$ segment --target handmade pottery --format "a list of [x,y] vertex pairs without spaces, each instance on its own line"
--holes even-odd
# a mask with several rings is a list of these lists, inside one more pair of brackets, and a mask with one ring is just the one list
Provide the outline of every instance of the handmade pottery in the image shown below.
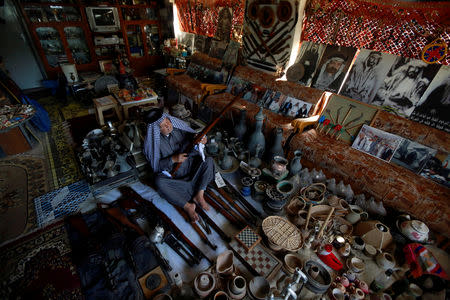
[[284,264],[285,270],[291,274],[294,274],[296,268],[302,269],[303,268],[303,264],[301,260],[298,256],[294,254],[289,253],[284,256]]
[[170,295],[166,294],[159,294],[157,295],[152,299],[157,300],[172,300],[172,297]]
[[231,275],[234,269],[233,261],[234,257],[233,252],[230,250],[226,250],[226,251],[222,253],[217,257],[216,266],[216,270],[218,274],[224,276]]
[[377,251],[375,247],[369,244],[365,244],[364,250],[364,254],[368,256],[369,257],[374,257],[377,253]]
[[360,273],[364,271],[365,267],[365,264],[362,259],[361,259],[357,257],[353,257],[347,260],[347,265],[350,270],[356,273]]
[[270,284],[264,277],[260,276],[255,276],[249,283],[248,288],[249,286],[249,291],[250,293],[255,299],[260,300],[266,299],[270,291]]
[[336,185],[336,194],[341,197],[345,197],[345,194],[347,190],[345,185],[344,184],[342,180]]
[[362,219],[364,219],[364,220],[368,218],[368,216],[367,212],[363,211],[359,206],[355,205],[351,205],[349,206],[350,210],[349,212],[346,216],[345,219],[352,224],[354,224],[358,222]]
[[229,280],[228,285],[229,296],[233,299],[237,299],[237,300],[241,299],[245,296],[246,292],[246,286],[247,288],[246,280],[241,276],[236,276]]
[[286,197],[288,197],[293,192],[294,188],[293,184],[290,181],[284,180],[277,183],[276,188],[277,191]]
[[345,293],[341,290],[337,288],[335,288],[331,290],[329,294],[330,299],[335,300],[344,300],[345,298]]
[[263,133],[262,132],[262,128],[264,117],[265,117],[263,113],[263,107],[261,107],[259,111],[255,116],[255,129],[249,139],[248,150],[249,150],[251,155],[253,155],[256,153],[256,149],[257,145],[260,145],[262,151],[259,153],[258,157],[261,157],[262,153],[263,151],[264,153],[265,145],[265,138]]
[[272,160],[271,169],[273,175],[276,176],[281,176],[282,174],[286,172],[286,169],[288,162],[284,157],[280,156],[274,156]]
[[362,209],[366,209],[367,208],[365,196],[364,194],[359,194],[354,197],[355,199],[354,204],[362,208]]
[[314,279],[319,275],[319,270],[317,266],[311,266],[311,267],[308,272],[309,276]]
[[339,250],[340,255],[345,257],[349,255],[351,250],[351,247],[349,243],[345,243],[345,245],[341,248]]
[[231,156],[228,154],[230,154],[230,150],[227,148],[225,148],[224,151],[224,155],[222,159],[220,161],[220,166],[222,170],[230,170],[233,165],[233,160]]
[[365,242],[367,244],[369,244],[380,250],[385,249],[388,245],[392,243],[393,239],[388,227],[380,222],[375,220],[366,221],[360,222],[355,226],[354,234],[361,237]]
[[207,272],[201,272],[195,277],[194,282],[194,286],[195,292],[201,297],[199,298],[204,298],[206,297],[212,292],[216,285],[214,276],[211,273]]
[[360,280],[357,286],[366,294],[369,294],[369,288],[368,284],[364,281]]
[[276,128],[273,142],[274,141],[272,146],[269,151],[269,158],[271,159],[276,156],[280,156],[282,157],[284,156],[284,152],[282,147],[283,129],[281,128]]
[[304,188],[312,184],[312,179],[309,172],[308,168],[303,168],[300,173],[300,188]]
[[349,279],[345,276],[341,276],[343,277],[340,277],[340,282],[344,287],[348,287],[350,283]]
[[344,194],[345,200],[349,202],[352,201],[353,197],[354,197],[354,193],[349,183],[346,187],[345,185],[345,190]]
[[259,158],[261,155],[262,146],[259,143],[258,145],[257,143],[256,148],[254,155],[249,159],[249,165],[254,168],[258,168],[261,164],[261,159]]
[[327,180],[326,181],[327,185],[327,189],[330,193],[335,194],[336,194],[336,182],[334,178],[332,178]]
[[213,298],[215,300],[228,300],[230,299],[228,295],[228,294],[223,291],[219,291],[217,292],[216,292]]
[[246,116],[247,110],[243,109],[244,110],[240,110],[239,119],[238,123],[234,128],[234,133],[236,137],[240,140],[243,140],[243,138],[247,130],[246,121]]
[[396,221],[397,226],[403,235],[407,237],[409,239],[413,241],[420,242],[426,242],[428,239],[429,229],[426,224],[418,220],[411,220],[411,217],[408,215],[404,215],[406,216],[401,216],[403,217],[403,221],[400,219]]
[[365,294],[364,293],[361,289],[357,288],[356,288],[354,292],[351,294],[350,295],[350,300],[360,300],[365,298]]
[[212,137],[206,145],[206,149],[209,154],[213,155],[217,155],[217,154],[219,150],[219,146],[216,142],[216,139]]
[[354,237],[353,240],[352,247],[357,250],[363,250],[365,246],[365,243],[363,239],[359,237]]
[[260,201],[264,200],[266,193],[266,189],[268,185],[268,183],[264,181],[256,181],[253,186],[253,191],[254,191],[253,195],[253,199],[256,201]]
[[326,177],[322,170],[317,171],[314,169],[313,168],[312,174],[312,178],[314,183],[321,183],[326,181]]
[[294,152],[294,156],[291,161],[289,168],[291,177],[292,176],[299,174],[302,168],[301,161],[300,163],[302,154],[301,150],[297,150],[295,151]]
[[376,256],[376,262],[379,267],[385,270],[392,269],[394,268],[396,263],[394,258],[391,254],[384,252],[380,253]]
[[[303,226],[306,222],[308,212],[304,210],[299,210],[301,211],[298,211],[297,215],[294,219],[297,226]],[[310,221],[311,222],[314,220],[310,217],[311,218]]]

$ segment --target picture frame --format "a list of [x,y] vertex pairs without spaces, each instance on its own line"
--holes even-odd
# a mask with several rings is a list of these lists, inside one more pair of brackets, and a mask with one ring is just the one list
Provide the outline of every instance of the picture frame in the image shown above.
[[100,71],[105,74],[112,74],[116,73],[117,69],[113,63],[113,61],[111,60],[99,60]]
[[431,148],[410,140],[408,139],[404,139],[399,146],[392,157],[391,162],[403,167],[407,168],[415,173],[419,173],[430,158],[435,156],[437,150]]

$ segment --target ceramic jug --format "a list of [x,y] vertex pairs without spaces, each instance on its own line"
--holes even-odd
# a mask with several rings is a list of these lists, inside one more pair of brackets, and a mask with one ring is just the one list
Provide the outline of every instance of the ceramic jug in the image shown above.
[[420,242],[427,242],[428,238],[429,229],[426,224],[418,220],[411,220],[411,217],[408,215],[402,215],[396,222],[397,227],[401,232],[405,236],[409,239],[413,241]]
[[290,175],[293,176],[299,174],[300,171],[302,167],[301,162],[300,162],[302,154],[301,150],[297,150],[295,151],[294,152],[294,156],[290,163],[289,170],[290,168]]
[[275,131],[274,142],[272,147],[270,148],[269,153],[270,159],[271,159],[275,156],[284,156],[284,152],[282,146],[283,131],[282,128],[276,128]]
[[211,155],[216,155],[218,153],[219,149],[219,147],[217,143],[215,138],[211,138],[207,144],[206,143],[206,148],[207,152]]
[[265,117],[263,113],[263,109],[262,106],[257,114],[256,113],[255,120],[255,129],[251,136],[250,137],[248,146],[248,150],[249,150],[251,155],[255,155],[256,151],[257,145],[260,145],[261,149],[261,150],[258,157],[261,157],[264,151],[265,147],[265,138],[263,133],[262,132],[262,128],[264,117]]
[[243,138],[247,130],[246,121],[246,112],[248,112],[244,109],[242,110],[240,110],[239,121],[237,125],[236,127],[235,125],[234,132],[235,136],[240,140],[243,140]]
[[258,168],[261,164],[260,153],[262,148],[261,145],[258,144],[256,147],[256,150],[254,156],[252,156],[249,160],[249,165],[254,168]]
[[220,166],[222,169],[223,170],[229,170],[233,166],[233,162],[232,158],[229,154],[230,151],[226,148],[224,150],[224,155],[221,161],[220,162]]
[[346,220],[352,224],[354,224],[358,222],[362,219],[364,220],[368,218],[368,216],[367,212],[363,211],[359,206],[355,205],[349,205],[350,209],[349,213],[345,216]]

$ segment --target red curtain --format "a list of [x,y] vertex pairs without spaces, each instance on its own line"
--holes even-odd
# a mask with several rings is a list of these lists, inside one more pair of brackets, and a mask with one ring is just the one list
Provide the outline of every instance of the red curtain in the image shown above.
[[232,32],[240,32],[243,23],[245,8],[245,0],[217,0],[213,1],[211,0],[207,1],[185,0],[176,0],[175,3],[177,7],[180,24],[182,31],[197,34],[208,36],[214,36],[216,31],[219,12],[221,7],[232,8]]
[[[423,47],[437,38],[442,38],[449,46],[450,38],[450,2],[410,2],[371,0],[311,0],[305,12],[306,17],[302,34],[302,40],[312,41],[317,43],[330,44],[375,50],[389,53],[405,57],[420,59]],[[447,65],[450,63],[450,56],[449,55],[440,62]]]

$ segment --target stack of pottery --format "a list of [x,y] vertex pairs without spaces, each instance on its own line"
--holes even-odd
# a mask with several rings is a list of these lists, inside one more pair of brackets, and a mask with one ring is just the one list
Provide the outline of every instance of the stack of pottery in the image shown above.
[[196,277],[194,281],[194,288],[196,292],[202,299],[207,297],[214,289],[216,285],[215,279],[213,275],[211,273],[207,272],[200,272]]
[[264,207],[265,211],[269,214],[280,214],[287,201],[287,198],[274,187],[270,186],[266,188],[266,199],[267,199],[264,205]]
[[337,276],[334,281],[331,285],[329,292],[329,297],[336,300],[341,299],[346,299],[357,300],[364,299],[369,292],[369,287],[365,281],[359,280],[356,276],[348,274],[349,273],[345,273],[341,276]]
[[242,299],[246,294],[247,286],[246,281],[242,276],[235,276],[228,281],[227,290],[228,288],[228,294],[232,300],[233,299],[239,300]]

